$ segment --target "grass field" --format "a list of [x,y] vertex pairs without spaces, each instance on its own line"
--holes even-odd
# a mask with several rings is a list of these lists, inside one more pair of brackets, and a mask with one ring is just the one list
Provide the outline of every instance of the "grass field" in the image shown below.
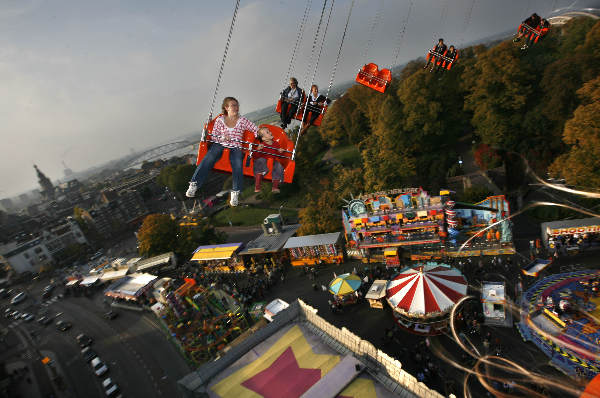
[[356,146],[352,145],[337,147],[332,149],[331,152],[332,156],[339,161],[345,166],[354,166],[360,164],[361,159],[359,150]]

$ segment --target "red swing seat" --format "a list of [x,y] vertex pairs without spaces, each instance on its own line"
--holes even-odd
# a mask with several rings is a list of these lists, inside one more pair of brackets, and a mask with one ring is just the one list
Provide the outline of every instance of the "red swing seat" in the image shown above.
[[456,55],[454,59],[447,57],[446,58],[447,51],[440,57],[438,57],[438,60],[437,65],[441,65],[442,68],[449,70],[451,70],[452,67],[454,62],[459,58],[459,52],[460,51],[456,50]]
[[[295,162],[292,158],[292,154],[294,150],[294,144],[280,127],[271,125],[262,124],[258,127],[265,127],[269,129],[273,136],[274,140],[279,142],[280,146],[283,150],[280,155],[267,154],[267,165],[269,172],[265,175],[263,179],[270,181],[272,180],[273,161],[277,161],[282,164],[284,171],[283,183],[292,183],[295,169]],[[255,138],[253,133],[246,130],[243,138],[242,147],[244,156],[242,165],[244,176],[254,177],[253,164],[254,159],[251,157],[247,163],[251,151],[257,151],[258,142]],[[216,117],[206,125],[206,140],[200,142],[198,150],[196,165],[199,165],[204,158],[212,141],[212,132]],[[221,157],[214,165],[213,170],[220,172],[231,174],[232,172],[229,156],[229,149],[225,148]]]
[[356,77],[356,82],[383,93],[386,89],[392,79],[391,71],[385,68],[380,70],[377,65],[373,63],[370,63],[363,66],[359,71]]
[[[304,107],[306,103],[306,96],[303,95],[303,99],[302,103],[297,110],[293,117],[297,120],[302,121],[304,112]],[[327,105],[325,105],[320,113],[320,116],[311,124],[315,126],[320,126],[322,122],[323,117],[327,110]],[[281,114],[281,107],[282,101],[279,99],[276,106],[276,112]],[[309,109],[304,118],[306,121],[310,120],[311,115],[313,111]]]

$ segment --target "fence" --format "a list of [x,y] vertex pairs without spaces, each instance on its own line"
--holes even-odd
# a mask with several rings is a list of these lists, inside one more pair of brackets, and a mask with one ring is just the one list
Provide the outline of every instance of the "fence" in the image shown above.
[[403,370],[400,362],[378,349],[371,343],[354,334],[344,327],[338,328],[332,325],[319,316],[316,310],[298,299],[300,310],[313,332],[322,336],[323,340],[338,352],[353,355],[363,362],[376,379],[393,391],[407,397],[412,396],[438,398],[444,397],[435,391],[430,389],[407,372]]

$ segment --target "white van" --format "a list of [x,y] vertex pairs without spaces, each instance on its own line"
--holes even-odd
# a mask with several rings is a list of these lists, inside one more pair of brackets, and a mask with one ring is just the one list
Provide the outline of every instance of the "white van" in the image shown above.
[[271,322],[273,321],[273,317],[278,313],[283,310],[289,307],[288,303],[281,299],[277,298],[268,304],[265,308],[264,318]]
[[99,357],[95,357],[97,358],[92,359],[91,364],[92,368],[93,368],[96,375],[100,377],[101,376],[105,374],[108,370],[107,366],[101,361]]

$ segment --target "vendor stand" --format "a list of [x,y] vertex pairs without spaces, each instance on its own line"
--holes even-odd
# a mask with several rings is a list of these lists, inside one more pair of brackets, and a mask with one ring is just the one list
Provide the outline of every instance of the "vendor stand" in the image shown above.
[[283,248],[288,250],[292,265],[297,266],[301,266],[314,265],[323,263],[327,263],[331,264],[344,262],[344,248],[341,242],[341,232],[327,234],[311,235],[289,238]]
[[386,292],[387,280],[375,280],[369,289],[365,296],[369,303],[371,308],[376,308],[383,309],[384,300],[386,296]]
[[360,287],[363,281],[356,274],[345,273],[334,278],[329,285],[329,292],[333,294],[336,302],[337,303],[343,306],[353,304],[357,302],[357,297],[356,292]]
[[220,273],[241,272],[245,270],[244,264],[241,258],[238,254],[244,244],[240,242],[238,243],[230,243],[215,245],[199,246],[194,252],[190,261],[200,263],[204,268],[205,272],[216,272]]

